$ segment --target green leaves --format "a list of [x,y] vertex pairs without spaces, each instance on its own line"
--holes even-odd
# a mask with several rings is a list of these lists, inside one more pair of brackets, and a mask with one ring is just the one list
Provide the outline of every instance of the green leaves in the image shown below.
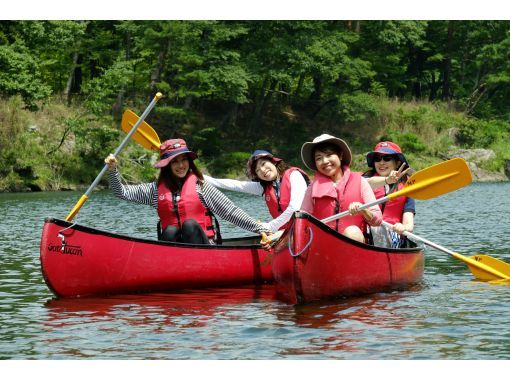
[[15,95],[20,94],[23,98],[28,108],[34,110],[38,108],[38,101],[45,99],[51,94],[51,88],[41,80],[41,74],[37,62],[31,54],[28,48],[22,44],[18,43],[8,45],[0,45],[0,93],[6,95]]

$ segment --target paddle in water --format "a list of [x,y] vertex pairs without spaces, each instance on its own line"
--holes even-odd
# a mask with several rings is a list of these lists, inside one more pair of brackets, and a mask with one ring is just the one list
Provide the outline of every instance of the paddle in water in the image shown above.
[[[404,235],[414,240],[420,241],[429,246],[445,253],[466,263],[471,272],[477,279],[485,281],[504,280],[510,280],[510,265],[493,257],[486,255],[476,255],[471,257],[467,257],[448,249],[410,232],[405,230]],[[393,225],[384,221],[382,223],[387,229],[392,229]]]

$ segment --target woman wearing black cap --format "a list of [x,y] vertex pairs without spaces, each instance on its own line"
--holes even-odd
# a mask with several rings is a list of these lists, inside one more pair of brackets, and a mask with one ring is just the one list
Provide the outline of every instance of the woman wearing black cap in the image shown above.
[[[372,188],[377,200],[391,193],[402,189],[412,171],[400,147],[396,143],[389,141],[378,142],[373,151],[368,153],[366,157],[367,164],[370,169],[364,174]],[[405,246],[406,241],[406,237],[402,234],[406,231],[412,232],[414,228],[415,202],[413,198],[405,197],[398,197],[380,205],[383,215],[383,220],[393,225],[393,231],[388,231],[385,226],[371,227],[371,232],[374,244],[378,246],[396,248]]]
[[189,150],[184,139],[171,139],[162,143],[160,149],[160,160],[154,166],[161,169],[157,181],[136,185],[122,185],[117,168],[117,160],[113,155],[109,155],[105,160],[110,169],[109,182],[114,194],[119,198],[151,206],[157,209],[162,229],[161,240],[200,244],[212,244],[218,236],[214,228],[212,214],[216,215],[242,228],[255,233],[270,232],[236,206],[223,194],[205,181],[202,174],[193,161],[198,157],[195,153]]
[[267,223],[262,223],[262,225],[273,232],[280,230],[285,229],[294,212],[299,210],[307,187],[310,181],[307,174],[299,168],[290,166],[281,159],[274,156],[269,152],[264,150],[255,150],[247,162],[246,174],[253,181],[243,181],[228,179],[218,179],[207,176],[204,176],[205,180],[216,187],[227,190],[247,193],[256,195],[263,196],[269,212],[274,219]]

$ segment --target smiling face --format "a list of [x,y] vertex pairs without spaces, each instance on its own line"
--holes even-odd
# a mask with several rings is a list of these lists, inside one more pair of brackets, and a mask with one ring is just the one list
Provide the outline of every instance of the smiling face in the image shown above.
[[323,149],[316,149],[314,153],[314,158],[316,166],[319,172],[329,177],[335,182],[342,173],[341,165],[342,155],[333,151],[329,149],[321,150]]
[[181,154],[174,158],[170,163],[172,174],[178,178],[185,178],[189,170],[189,160],[187,154]]
[[270,159],[266,158],[260,158],[256,160],[255,169],[255,173],[260,180],[266,181],[270,182],[276,180],[278,176],[278,172],[276,167],[274,163]]
[[[401,163],[395,156],[391,155],[374,155],[374,167],[377,173],[381,176],[388,176],[392,170],[398,170],[398,167]],[[388,161],[385,161],[390,158],[392,158]]]

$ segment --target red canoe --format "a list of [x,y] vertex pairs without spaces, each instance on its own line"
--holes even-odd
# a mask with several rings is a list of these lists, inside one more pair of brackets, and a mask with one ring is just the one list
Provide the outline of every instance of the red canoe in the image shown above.
[[44,225],[40,248],[40,257],[43,276],[49,288],[59,297],[70,297],[138,292],[148,292],[174,290],[189,288],[222,287],[226,286],[256,284],[272,281],[270,255],[258,245],[259,237],[255,236],[243,238],[224,239],[223,244],[218,246],[195,245],[165,242],[119,235],[71,223],[62,220],[47,218]]
[[307,213],[297,212],[291,227],[282,237],[276,246],[272,264],[273,274],[279,298],[294,304],[338,297],[366,294],[408,287],[422,280],[424,267],[424,256],[422,248],[388,249],[356,242],[338,233]]

